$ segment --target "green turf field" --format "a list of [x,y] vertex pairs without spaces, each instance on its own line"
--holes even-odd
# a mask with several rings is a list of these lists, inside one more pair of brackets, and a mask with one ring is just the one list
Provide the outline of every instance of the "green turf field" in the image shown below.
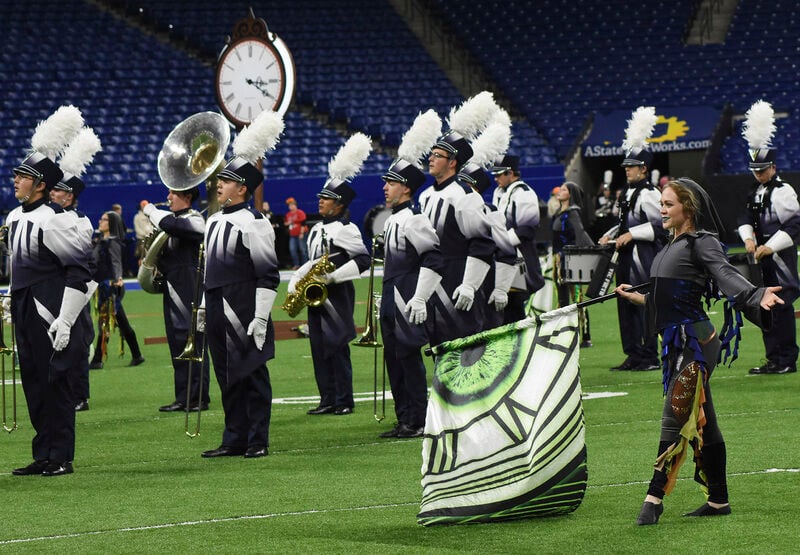
[[[657,526],[635,527],[657,447],[662,398],[659,373],[610,372],[608,368],[622,360],[614,303],[590,307],[593,347],[580,353],[583,392],[622,395],[585,399],[589,484],[582,506],[569,516],[486,525],[422,528],[415,521],[420,499],[421,440],[379,440],[376,435],[393,425],[391,401],[387,407],[389,415],[380,425],[372,415],[372,351],[352,348],[355,392],[364,394],[353,416],[306,416],[305,411],[317,402],[307,339],[280,340],[276,359],[269,364],[275,400],[272,415],[270,457],[248,460],[243,458],[201,459],[200,452],[219,445],[223,419],[218,389],[212,374],[211,409],[203,413],[201,435],[193,440],[184,435],[184,415],[159,413],[156,408],[173,400],[172,375],[166,344],[143,346],[146,363],[133,369],[113,354],[102,370],[92,371],[90,411],[77,414],[77,451],[73,475],[52,478],[11,476],[10,469],[30,463],[31,430],[19,386],[19,430],[0,436],[0,551],[11,553],[396,553],[640,553],[664,550],[682,553],[797,553],[798,535],[797,493],[800,489],[800,451],[798,447],[800,377],[796,374],[781,376],[747,376],[747,368],[762,362],[763,348],[758,330],[749,325],[744,331],[740,357],[731,368],[719,367],[713,377],[715,403],[728,448],[729,486],[733,515],[719,518],[689,519],[679,516],[703,503],[703,496],[691,478],[691,462],[682,468],[682,477]],[[125,298],[126,309],[139,338],[164,336],[159,297],[131,290]],[[364,322],[364,302],[357,306],[357,322]],[[360,298],[365,299],[366,279],[359,282]],[[274,318],[288,318],[276,308]],[[284,283],[278,301],[286,296]]]

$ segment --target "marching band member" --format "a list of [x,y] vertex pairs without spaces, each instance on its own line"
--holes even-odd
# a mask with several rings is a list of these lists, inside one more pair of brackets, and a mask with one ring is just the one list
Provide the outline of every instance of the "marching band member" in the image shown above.
[[[156,262],[156,268],[163,277],[163,311],[165,327],[173,369],[175,398],[172,403],[159,407],[161,413],[187,410],[187,392],[189,401],[188,411],[207,410],[209,402],[209,359],[203,352],[202,363],[191,374],[191,385],[189,379],[190,366],[194,362],[177,358],[188,343],[192,325],[192,305],[202,297],[202,288],[197,292],[199,251],[203,240],[205,222],[201,213],[191,207],[199,196],[199,188],[195,186],[187,189],[176,189],[168,187],[167,201],[170,210],[162,210],[149,203],[143,207],[143,212],[155,228],[166,232],[169,236]],[[202,346],[206,343],[203,335],[195,331],[194,345]]]
[[434,111],[430,110],[416,117],[414,124],[404,135],[398,151],[398,156],[383,176],[386,205],[393,210],[384,225],[384,267],[380,314],[381,330],[386,367],[390,383],[397,422],[392,429],[380,434],[382,438],[407,438],[420,437],[424,429],[427,406],[427,387],[426,370],[420,350],[427,342],[428,301],[441,280],[442,261],[438,236],[426,216],[413,206],[413,195],[426,180],[419,161],[440,134],[441,121]]
[[533,188],[521,180],[519,168],[519,156],[507,154],[496,160],[490,170],[497,184],[497,190],[502,191],[497,205],[499,212],[505,217],[505,224],[511,243],[517,249],[517,261],[511,290],[508,295],[508,301],[505,311],[504,323],[509,323],[525,318],[525,304],[529,297],[544,286],[544,282],[535,241],[536,230],[540,222],[539,199]]
[[35,432],[32,442],[33,463],[12,471],[13,475],[35,475],[54,476],[72,473],[75,447],[75,399],[73,385],[81,360],[87,353],[89,333],[80,317],[90,294],[91,269],[90,256],[83,248],[83,235],[76,218],[55,204],[48,203],[49,191],[63,178],[63,171],[54,163],[55,156],[75,135],[83,125],[83,118],[75,106],[64,106],[39,125],[31,141],[33,151],[14,170],[14,195],[21,204],[8,215],[11,274],[10,308],[15,334],[21,378],[32,426]]
[[746,213],[739,218],[738,232],[744,243],[746,251],[757,259],[764,286],[783,286],[779,294],[785,303],[773,309],[773,326],[768,330],[761,330],[767,361],[761,366],[750,369],[749,374],[786,374],[796,372],[798,349],[796,338],[796,320],[792,303],[800,293],[800,284],[798,280],[796,239],[800,233],[800,208],[795,190],[778,177],[775,161],[776,150],[770,144],[775,130],[773,109],[770,104],[759,100],[749,109],[744,126],[743,134],[748,143],[750,158],[749,167],[756,181],[748,197]]
[[270,313],[276,297],[280,276],[275,249],[275,236],[269,220],[247,204],[253,192],[263,182],[263,174],[256,164],[266,151],[274,149],[284,126],[281,115],[265,110],[235,138],[233,145],[234,156],[217,176],[219,181],[217,195],[221,209],[208,218],[205,233],[205,292],[203,310],[198,311],[197,330],[205,333],[220,389],[225,418],[225,426],[220,447],[202,452],[203,457],[241,456],[255,458],[268,455],[272,390],[266,362],[274,357],[274,330]]
[[326,285],[328,297],[320,306],[308,306],[308,326],[315,377],[320,395],[319,405],[307,411],[309,415],[333,414],[338,415],[352,414],[354,407],[351,362],[349,344],[355,337],[356,331],[353,315],[355,300],[355,289],[353,283],[370,264],[370,258],[358,227],[347,219],[347,208],[357,194],[347,182],[358,174],[371,149],[370,137],[356,132],[329,163],[329,178],[319,193],[319,213],[324,219],[312,227],[308,237],[309,260],[296,271],[289,283],[288,290],[290,294],[296,294],[296,285],[325,254],[335,269],[314,278]]
[[[90,262],[94,267],[94,259],[91,255],[93,249],[92,240],[94,233],[94,227],[88,217],[77,210],[78,198],[86,186],[81,177],[87,166],[92,160],[95,154],[101,150],[101,143],[92,128],[83,127],[63,152],[58,164],[64,175],[50,192],[50,201],[61,206],[67,213],[75,218],[77,227],[83,232],[77,236],[82,242],[80,249],[91,256]],[[80,329],[87,334],[85,356],[79,360],[79,371],[75,376],[75,411],[84,411],[89,409],[88,399],[90,395],[89,374],[89,353],[94,334],[90,305],[88,301],[79,318],[84,322]],[[95,281],[90,288],[92,292],[96,286]]]
[[[659,193],[647,179],[653,156],[646,148],[646,141],[652,134],[656,121],[655,107],[639,107],[633,114],[626,131],[626,136],[622,146],[626,153],[622,165],[625,169],[627,184],[619,196],[619,224],[607,231],[598,241],[600,245],[606,245],[611,239],[616,238],[616,250],[620,252],[616,271],[617,283],[641,284],[648,280],[652,261],[665,242],[666,236],[662,226],[659,204]],[[659,366],[656,335],[647,334],[644,308],[617,299],[620,334],[625,360],[611,370],[657,370]]]
[[[484,203],[483,209],[491,225],[491,235],[495,246],[493,263],[483,285],[484,296],[487,300],[484,309],[484,329],[492,328],[502,325],[505,320],[505,310],[508,304],[509,292],[516,273],[517,252],[506,229],[506,217],[493,204]],[[511,121],[506,111],[499,109],[490,123],[472,143],[473,157],[459,172],[457,177],[460,183],[466,183],[482,197],[491,186],[491,181],[485,169],[492,161],[507,151],[511,137]]]
[[[451,113],[449,121],[452,128],[437,140],[428,159],[428,172],[436,182],[421,193],[419,200],[422,211],[431,222],[438,235],[445,268],[441,274],[442,280],[432,299],[432,318],[429,338],[432,346],[455,338],[471,335],[483,330],[483,308],[486,303],[481,287],[490,268],[495,246],[491,236],[490,224],[483,209],[484,199],[469,187],[457,181],[457,173],[472,156],[473,152],[469,142],[456,128],[469,128],[462,120],[480,119],[480,105],[469,101],[479,98],[478,94]],[[492,112],[497,107],[489,95]]]

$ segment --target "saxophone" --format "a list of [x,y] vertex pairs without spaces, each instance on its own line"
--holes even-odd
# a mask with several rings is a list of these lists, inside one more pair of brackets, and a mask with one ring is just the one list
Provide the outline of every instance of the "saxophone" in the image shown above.
[[319,278],[335,270],[336,266],[329,260],[329,255],[326,249],[326,251],[301,279],[296,284],[295,293],[288,294],[281,308],[287,312],[289,316],[294,317],[304,308],[307,306],[317,307],[324,303],[328,294],[326,284],[322,282]]

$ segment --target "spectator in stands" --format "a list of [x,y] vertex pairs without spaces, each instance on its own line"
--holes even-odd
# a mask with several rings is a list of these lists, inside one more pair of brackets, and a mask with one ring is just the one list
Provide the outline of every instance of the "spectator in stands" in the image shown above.
[[294,197],[290,197],[286,199],[286,203],[289,210],[284,219],[289,235],[289,248],[293,265],[292,269],[296,270],[303,264],[308,261],[308,254],[305,236],[307,230],[306,221],[306,213],[297,207],[297,203]]
[[291,260],[289,248],[289,239],[287,230],[283,224],[284,219],[282,215],[275,214],[271,209],[269,202],[263,201],[262,203],[261,212],[270,222],[276,237],[275,246],[276,254],[281,268],[291,267]]
[[145,200],[140,201],[139,209],[133,219],[136,242],[136,249],[135,254],[139,265],[147,250],[144,247],[144,240],[153,232],[153,226],[148,217],[144,214],[143,209],[149,202]]
[[557,197],[561,189],[561,186],[555,186],[551,191],[550,197],[547,202],[547,209],[548,217],[552,218],[561,211],[561,204]]

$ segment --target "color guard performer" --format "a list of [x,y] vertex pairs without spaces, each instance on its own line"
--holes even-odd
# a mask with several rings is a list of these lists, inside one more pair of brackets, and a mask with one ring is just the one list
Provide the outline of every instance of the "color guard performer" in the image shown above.
[[91,293],[88,285],[91,280],[90,255],[81,247],[83,234],[75,217],[49,201],[49,190],[61,180],[63,173],[54,161],[56,155],[75,135],[83,125],[83,118],[75,106],[64,106],[39,125],[31,141],[33,151],[14,171],[15,196],[21,204],[8,215],[10,260],[11,266],[10,305],[19,358],[20,373],[31,422],[35,432],[32,443],[33,463],[13,471],[13,475],[35,475],[54,476],[72,473],[75,447],[75,398],[72,386],[81,361],[87,354],[89,333],[80,317]]
[[205,250],[206,256],[204,310],[198,311],[198,331],[205,331],[221,395],[225,418],[225,426],[220,447],[202,452],[204,458],[228,456],[261,457],[268,455],[272,390],[266,362],[274,357],[274,330],[270,313],[276,297],[280,277],[275,249],[275,236],[269,220],[248,204],[253,192],[263,181],[263,173],[256,165],[265,152],[274,149],[284,126],[281,115],[265,110],[235,138],[233,145],[234,156],[217,176],[219,180],[217,195],[221,209],[208,218],[205,233]]
[[304,277],[325,254],[335,269],[313,278],[326,285],[327,297],[320,306],[308,306],[308,326],[315,377],[320,395],[319,405],[306,412],[311,415],[329,414],[342,415],[352,414],[354,407],[352,373],[349,344],[355,337],[356,331],[353,315],[355,303],[355,289],[353,282],[370,266],[370,258],[358,227],[348,220],[347,208],[357,194],[348,182],[358,174],[372,147],[370,137],[356,132],[329,163],[329,177],[319,194],[319,213],[324,219],[313,226],[308,236],[309,259],[294,274],[288,285],[288,294],[295,294],[298,281]]

